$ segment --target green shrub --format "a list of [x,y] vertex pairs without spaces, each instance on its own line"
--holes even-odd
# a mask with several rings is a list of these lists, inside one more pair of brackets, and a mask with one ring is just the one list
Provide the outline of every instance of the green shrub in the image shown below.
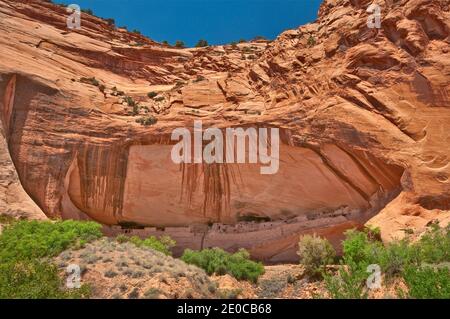
[[201,39],[197,42],[196,47],[207,47],[209,45],[207,41],[203,39]]
[[404,271],[404,279],[408,289],[407,297],[419,299],[450,299],[450,269],[445,267],[446,268],[419,267],[421,268],[409,267]]
[[9,215],[4,214],[0,214],[0,224],[10,224],[16,221],[17,220],[13,217]]
[[304,265],[307,274],[314,277],[319,275],[325,270],[325,266],[333,263],[334,259],[336,255],[335,251],[333,247],[328,240],[320,238],[314,234],[313,236],[309,235],[306,235],[300,238],[299,245],[298,255],[300,256],[300,263]]
[[114,26],[115,24],[115,20],[112,18],[108,18],[104,20],[108,23],[108,25]]
[[157,119],[153,116],[150,115],[150,116],[143,117],[136,120],[136,123],[138,123],[145,126],[153,125],[157,123]]
[[98,80],[94,77],[89,78],[83,77],[80,80],[80,82],[93,85],[95,86],[99,86],[100,84]]
[[408,265],[416,264],[417,257],[416,250],[409,244],[408,240],[402,240],[398,241],[394,241],[390,243],[386,246],[379,250],[375,259],[374,263],[379,264],[383,273],[385,274],[387,279],[394,278],[392,277],[400,276]]
[[377,263],[379,256],[383,253],[384,247],[382,243],[376,240],[370,239],[369,236],[370,232],[366,230],[365,232],[358,231],[353,229],[345,232],[345,239],[343,242],[343,253],[346,258],[352,260],[357,263],[361,263],[367,265]]
[[134,116],[138,115],[139,113],[140,108],[139,105],[135,104],[132,106],[132,110],[131,114]]
[[210,275],[215,274],[220,275],[229,274],[238,279],[239,280],[248,280],[254,282],[256,282],[260,275],[264,274],[264,268],[261,263],[250,260],[250,255],[246,250],[242,249],[232,255],[219,248],[214,248],[212,249],[207,249],[200,251],[194,251],[189,249],[185,250],[181,258],[186,263],[195,265],[205,270]]
[[370,274],[367,271],[367,267],[372,264],[380,264],[381,256],[386,256],[384,248],[381,242],[372,239],[370,230],[363,232],[355,230],[349,230],[345,232],[345,239],[342,244],[343,250],[343,254],[338,273],[334,276],[324,273],[325,285],[332,298],[339,299],[354,299],[367,298],[366,280]]
[[116,241],[119,243],[124,243],[129,241],[129,237],[125,235],[121,234],[116,237]]
[[101,225],[93,222],[65,221],[52,222],[48,221],[17,221],[6,227],[0,236],[0,298],[84,298],[89,296],[90,290],[88,286],[84,285],[79,289],[65,290],[58,274],[57,267],[43,260],[46,257],[54,257],[64,250],[71,247],[79,247],[90,241],[101,237]]
[[161,236],[158,240],[156,237],[152,236],[143,241],[143,245],[144,247],[148,247],[161,252],[167,255],[171,255],[171,249],[176,246],[176,241],[171,238],[168,236]]
[[343,242],[343,255],[339,272],[335,277],[325,274],[325,285],[333,298],[359,298],[367,296],[365,282],[368,277],[367,266],[374,264],[379,265],[384,276],[385,280],[402,277],[409,289],[408,297],[415,298],[441,298],[449,294],[450,286],[448,269],[439,269],[439,264],[448,262],[450,251],[450,228],[442,229],[433,224],[417,243],[412,243],[409,237],[389,243],[385,245],[378,241],[376,233],[370,230],[363,232],[352,230],[345,232],[346,238]]
[[136,236],[129,237],[124,235],[120,235],[115,238],[120,243],[130,242],[139,247],[146,247],[163,253],[168,256],[172,255],[171,249],[176,245],[176,241],[168,236],[161,236],[159,239],[154,236],[152,236],[143,240]]
[[136,104],[132,97],[128,96],[127,95],[124,99],[124,100],[127,104],[129,106],[134,107]]
[[159,94],[156,92],[149,92],[147,95],[148,97],[152,99],[154,98]]
[[0,263],[0,299],[40,299],[87,298],[90,294],[90,287],[87,285],[83,285],[78,289],[64,289],[62,281],[58,274],[57,267],[45,262],[34,261],[24,261]]
[[311,35],[310,35],[307,41],[308,45],[310,46],[314,46],[316,43],[316,39]]
[[380,241],[381,243],[381,231],[379,227],[374,227],[368,226],[364,228],[364,231],[367,235],[370,241]]
[[450,224],[445,228],[441,228],[436,224],[432,224],[430,228],[421,238],[415,245],[421,260],[427,263],[433,263],[450,262]]
[[333,276],[332,275],[324,274],[326,288],[333,299],[362,299],[367,298],[366,280],[369,277],[365,267],[361,267],[361,265],[356,263],[352,259],[343,260],[337,275]]
[[411,260],[410,255],[411,252],[406,241],[399,241],[392,243],[386,247],[379,240],[381,236],[379,229],[373,229],[367,228],[363,231],[349,230],[344,233],[345,239],[342,244],[343,250],[343,255],[340,264],[340,268],[336,276],[325,275],[325,282],[328,290],[333,298],[367,298],[367,292],[366,281],[370,274],[368,271],[368,266],[374,264],[379,265],[386,278],[392,277],[400,274],[407,263]]
[[389,277],[400,275],[407,265],[414,265],[418,266],[423,263],[437,263],[450,261],[450,234],[449,229],[441,229],[435,225],[428,230],[417,243],[411,243],[408,237],[401,240],[397,240],[390,243],[385,246],[379,241],[369,239],[371,232],[360,232],[353,230],[345,232],[346,239],[343,243],[343,248],[344,256],[351,259],[357,263],[362,263],[366,265],[375,264],[379,264],[385,274]]
[[388,279],[395,276],[401,275],[402,272],[407,265],[414,264],[418,265],[420,262],[419,250],[418,246],[411,244],[408,238],[394,241],[385,246],[373,237],[371,231],[360,232],[353,230],[351,230],[345,233],[346,239],[343,243],[343,248],[344,256],[351,259],[357,263],[367,266],[371,264],[378,264]]
[[183,41],[177,40],[175,44],[175,47],[178,48],[185,48],[185,43]]
[[28,259],[55,256],[67,248],[77,246],[83,246],[86,242],[102,237],[101,225],[94,222],[84,222],[68,220],[55,222],[45,221],[19,221],[7,227],[0,236],[0,258],[1,262],[11,261],[19,259]]
[[124,92],[123,91],[119,91],[115,85],[112,89],[113,93],[112,91],[112,95],[117,96],[123,96],[124,94]]

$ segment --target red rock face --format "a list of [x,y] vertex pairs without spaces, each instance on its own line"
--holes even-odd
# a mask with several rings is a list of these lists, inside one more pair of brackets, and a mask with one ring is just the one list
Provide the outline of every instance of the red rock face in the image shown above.
[[[25,190],[47,216],[96,220],[111,227],[104,229],[112,235],[129,227],[146,229],[130,231],[140,235],[168,233],[178,241],[180,249],[219,246],[232,250],[242,247],[249,249],[255,257],[272,262],[294,260],[299,234],[316,232],[338,243],[344,230],[368,222],[381,228],[383,239],[399,238],[405,228],[412,228],[419,234],[432,219],[447,223],[450,219],[449,154],[450,102],[449,1],[416,0],[378,1],[382,10],[381,29],[367,27],[369,1],[327,0],[322,4],[317,22],[281,34],[273,43],[264,41],[196,49],[175,49],[111,26],[101,19],[82,13],[82,30],[67,30],[65,8],[36,0],[20,3],[8,0],[0,3],[0,117],[10,154]],[[202,119],[204,128],[258,127],[279,128],[281,133],[280,166],[276,175],[260,175],[259,164],[174,164],[170,156],[172,147],[171,132],[178,127],[192,128],[194,121]],[[159,120],[155,125],[145,126],[135,121],[151,115]],[[148,97],[149,92],[157,92],[157,97]]]

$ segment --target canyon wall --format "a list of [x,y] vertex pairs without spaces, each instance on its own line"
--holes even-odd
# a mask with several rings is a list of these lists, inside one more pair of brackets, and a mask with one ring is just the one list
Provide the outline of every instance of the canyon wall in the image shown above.
[[[68,30],[66,9],[41,0],[19,1],[0,0],[0,117],[9,151],[23,188],[48,217],[92,219],[104,224],[106,233],[128,232],[143,236],[169,234],[178,241],[178,253],[184,248],[223,247],[232,251],[244,246],[257,258],[270,262],[294,261],[298,235],[316,232],[338,244],[345,229],[369,224],[379,227],[385,240],[403,236],[408,228],[418,236],[432,220],[446,224],[450,219],[449,145],[450,105],[449,1],[425,0],[375,1],[382,7],[382,23],[380,29],[367,27],[369,1],[342,0],[322,2],[317,22],[284,32],[274,41],[260,41],[193,49],[177,49],[113,26],[105,20],[81,13],[81,30]],[[202,120],[203,128],[259,127],[278,128],[281,133],[278,174],[260,175],[260,164],[174,164],[170,156],[174,142],[169,139],[173,130],[182,127],[192,129],[195,120]],[[141,125],[139,121],[157,118],[155,125]]]
[[15,168],[9,154],[6,142],[2,134],[2,129],[0,125],[0,214],[20,219],[46,219],[45,215],[23,189]]

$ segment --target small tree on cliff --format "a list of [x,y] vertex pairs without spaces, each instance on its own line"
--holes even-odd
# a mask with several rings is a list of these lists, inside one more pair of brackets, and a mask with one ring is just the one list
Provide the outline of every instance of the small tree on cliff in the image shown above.
[[81,9],[81,12],[91,15],[93,15],[93,11],[90,9]]
[[202,39],[201,39],[197,42],[196,47],[206,47],[208,46],[208,42],[206,40]]
[[185,48],[185,43],[183,41],[179,40],[177,40],[175,44],[175,47],[178,48]]
[[308,45],[310,46],[314,46],[316,44],[316,40],[313,35],[310,35],[307,41]]

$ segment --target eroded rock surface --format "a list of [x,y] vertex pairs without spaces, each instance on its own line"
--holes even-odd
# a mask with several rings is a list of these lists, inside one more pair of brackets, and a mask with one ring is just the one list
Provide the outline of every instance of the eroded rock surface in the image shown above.
[[[67,30],[65,8],[37,0],[23,2],[0,0],[0,114],[11,156],[26,191],[47,216],[96,220],[109,226],[112,234],[121,228],[141,227],[140,234],[167,233],[179,241],[179,249],[219,246],[232,250],[245,246],[256,257],[270,261],[294,260],[299,234],[317,232],[337,243],[346,228],[362,225],[376,215],[371,224],[379,226],[385,239],[401,236],[405,227],[420,232],[426,224],[436,219],[446,224],[450,220],[449,143],[450,103],[449,0],[426,0],[376,1],[382,8],[382,28],[373,30],[367,27],[369,0],[327,0],[322,4],[317,22],[281,34],[274,42],[263,41],[195,49],[174,49],[110,25],[105,20],[82,13],[82,30]],[[280,168],[276,175],[260,175],[258,166],[247,164],[198,164],[174,165],[170,158],[172,130],[179,127],[191,128],[199,118],[205,127],[275,127],[281,131]],[[154,126],[143,126],[135,121],[152,115],[159,120]]]
[[[46,216],[27,194],[22,187],[18,176],[12,161],[11,160],[5,139],[3,137],[0,126],[0,214],[18,219],[46,219]],[[0,233],[1,231],[1,224],[0,226]]]

